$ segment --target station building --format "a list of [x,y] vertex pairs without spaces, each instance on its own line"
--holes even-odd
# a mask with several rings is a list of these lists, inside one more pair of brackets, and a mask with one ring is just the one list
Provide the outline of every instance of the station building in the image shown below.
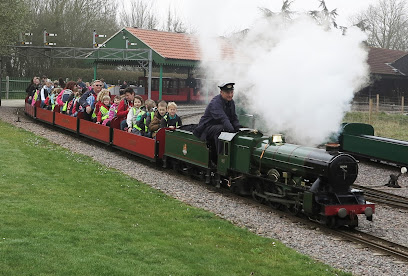
[[380,96],[380,101],[386,103],[391,103],[400,104],[402,96],[408,101],[408,52],[403,51],[386,49],[369,47],[369,52],[367,61],[370,68],[370,84],[356,94],[355,99],[357,101],[370,98],[375,98],[377,94]]

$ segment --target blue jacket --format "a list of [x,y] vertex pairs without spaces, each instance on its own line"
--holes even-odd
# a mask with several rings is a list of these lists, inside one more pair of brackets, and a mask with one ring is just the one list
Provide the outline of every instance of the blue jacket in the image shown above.
[[197,127],[194,131],[194,135],[204,141],[206,140],[207,130],[209,126],[216,125],[223,125],[223,131],[229,132],[233,132],[237,131],[240,127],[239,121],[235,111],[235,104],[233,100],[229,102],[224,100],[221,96],[221,94],[219,94],[213,98],[207,107],[204,114],[201,118],[199,123]]
[[[93,89],[86,91],[81,97],[79,100],[79,104],[85,109],[87,106],[91,106],[92,109],[94,109],[95,100],[97,96]],[[94,99],[90,98],[91,95]]]

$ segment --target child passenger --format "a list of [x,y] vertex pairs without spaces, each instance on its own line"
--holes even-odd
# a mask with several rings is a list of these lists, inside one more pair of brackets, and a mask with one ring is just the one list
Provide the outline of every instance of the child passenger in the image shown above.
[[92,121],[95,122],[97,121],[97,116],[99,112],[100,107],[103,105],[103,99],[106,95],[110,96],[110,94],[109,90],[105,89],[102,89],[98,94],[96,100],[96,102],[93,114],[92,115]]
[[106,96],[103,96],[101,105],[100,106],[99,111],[97,115],[97,119],[96,122],[97,124],[101,124],[103,121],[109,117],[109,113],[110,107],[111,99],[109,95],[104,95]]
[[152,138],[154,138],[156,136],[157,132],[160,127],[160,124],[162,119],[165,115],[167,110],[167,103],[164,101],[160,101],[158,104],[157,112],[156,110],[153,119],[149,125],[149,132],[152,133]]
[[114,103],[111,105],[109,110],[109,114],[108,118],[104,120],[102,124],[108,126],[110,125],[110,123],[112,120],[116,115],[118,108],[119,104],[121,100],[120,96],[116,95],[114,99]]
[[47,79],[45,82],[45,84],[42,88],[40,92],[41,102],[40,107],[43,108],[46,106],[45,101],[49,95],[50,95],[53,88],[53,82],[51,80]]
[[160,127],[165,128],[165,127],[176,128],[182,126],[182,122],[180,117],[176,114],[177,112],[177,106],[175,102],[169,102],[167,107],[167,111],[168,113],[162,118]]
[[143,112],[139,113],[141,114],[141,118],[137,120],[137,126],[140,131],[140,135],[147,137],[152,137],[152,135],[149,131],[148,125],[149,126],[154,116],[154,108],[156,107],[156,103],[153,100],[149,99],[145,101],[146,112],[141,111]]
[[144,111],[145,111],[145,107],[143,106],[144,102],[142,97],[138,95],[137,94],[134,98],[134,100],[133,107],[129,109],[129,110],[126,121],[128,126],[128,133],[132,132],[137,134],[140,135],[140,131],[137,126],[137,122],[139,118],[140,121],[141,114],[140,113]]
[[62,89],[63,88],[54,88],[48,98],[48,104],[46,100],[46,104],[47,104],[49,110],[54,110],[55,105],[57,104],[56,101],[57,96],[61,93]]

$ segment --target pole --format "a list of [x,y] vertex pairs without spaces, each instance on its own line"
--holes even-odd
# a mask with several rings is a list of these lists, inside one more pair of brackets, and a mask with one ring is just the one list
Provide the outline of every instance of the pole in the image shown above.
[[160,68],[160,72],[159,87],[159,100],[162,100],[162,96],[163,84],[163,66],[161,63]]
[[148,80],[148,99],[151,99],[151,95],[152,79],[152,49],[149,49],[149,53],[148,57],[149,61],[149,65]]
[[371,124],[372,114],[372,107],[373,101],[370,97],[369,102],[369,124]]
[[401,104],[402,108],[401,106],[402,115],[404,112],[404,96],[402,96],[402,98],[401,102],[402,100]]
[[6,99],[9,99],[9,93],[10,87],[9,76],[6,76]]
[[2,56],[0,56],[0,107],[1,105],[1,98],[2,100],[1,95],[2,91],[1,90],[2,73]]
[[94,80],[98,79],[97,78],[97,63],[95,60],[94,65]]
[[379,94],[377,94],[376,97],[376,102],[377,100],[376,105],[376,111],[378,114],[379,110]]

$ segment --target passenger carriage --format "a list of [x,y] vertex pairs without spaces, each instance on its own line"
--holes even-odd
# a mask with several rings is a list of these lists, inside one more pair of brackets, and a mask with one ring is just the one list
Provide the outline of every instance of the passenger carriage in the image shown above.
[[74,117],[61,113],[59,106],[55,106],[54,110],[49,110],[40,108],[40,102],[36,102],[35,106],[32,106],[26,102],[25,108],[25,112],[28,116],[49,124],[59,127],[68,131],[114,147],[154,162],[162,158],[164,152],[165,140],[165,129],[160,129],[157,134],[155,139],[141,136],[126,132],[119,129],[120,122],[115,118],[111,123],[110,127],[84,120],[82,113],[79,113],[78,117]]

